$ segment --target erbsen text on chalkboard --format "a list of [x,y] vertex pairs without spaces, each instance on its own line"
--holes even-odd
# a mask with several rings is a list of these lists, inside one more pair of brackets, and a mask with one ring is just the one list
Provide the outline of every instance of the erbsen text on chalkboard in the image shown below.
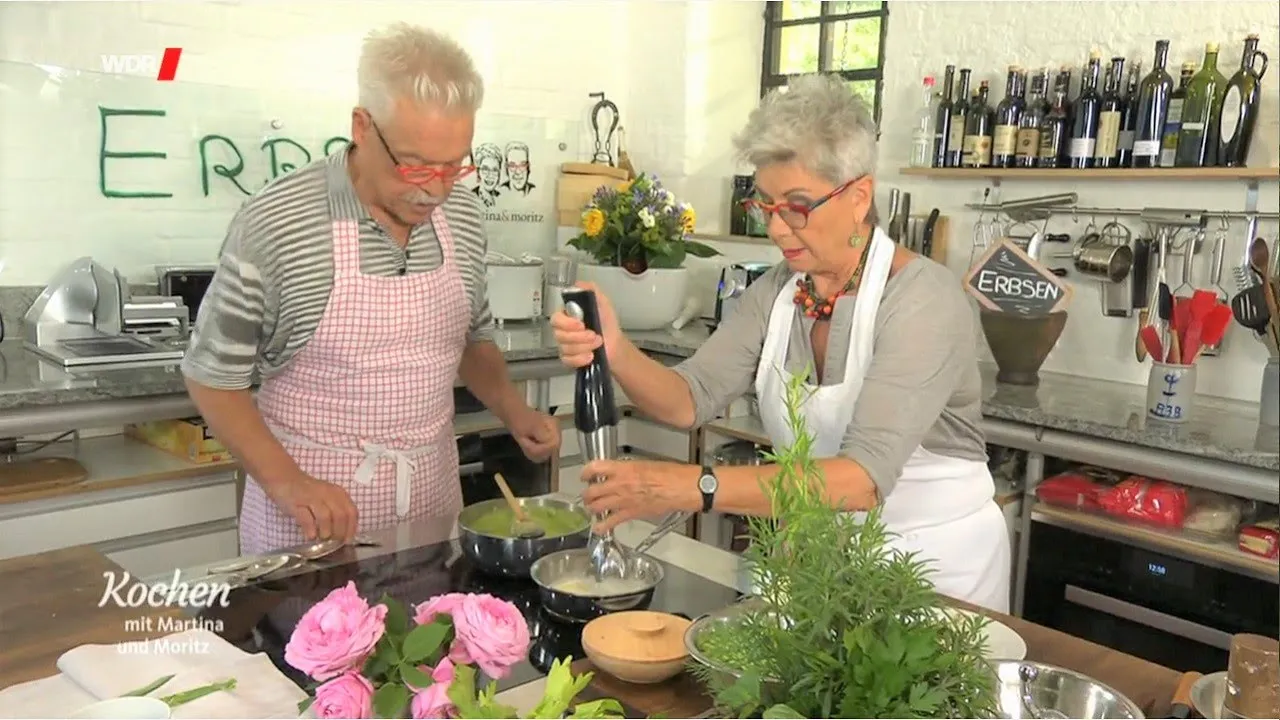
[[1072,288],[1007,238],[992,246],[970,270],[964,281],[965,288],[985,309],[995,312],[1007,312],[1029,317],[1038,317],[1064,310],[1071,299]]

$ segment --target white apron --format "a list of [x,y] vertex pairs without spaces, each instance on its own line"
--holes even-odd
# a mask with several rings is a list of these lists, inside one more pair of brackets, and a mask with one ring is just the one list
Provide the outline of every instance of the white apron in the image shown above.
[[[918,552],[920,560],[930,563],[932,581],[941,594],[1000,612],[1009,612],[1011,552],[1005,517],[994,501],[994,481],[985,463],[942,456],[917,446],[883,505],[881,516],[888,529],[897,535],[891,542],[897,550]],[[817,459],[837,456],[873,355],[875,320],[890,271],[896,245],[880,228],[875,229],[856,302],[844,378],[841,384],[807,388],[812,393],[801,410],[809,432],[814,436],[814,454]],[[764,428],[775,447],[790,446],[794,439],[786,417],[785,388],[790,376],[785,369],[787,345],[795,315],[794,282],[788,282],[777,296],[772,309],[755,382],[759,411]]]

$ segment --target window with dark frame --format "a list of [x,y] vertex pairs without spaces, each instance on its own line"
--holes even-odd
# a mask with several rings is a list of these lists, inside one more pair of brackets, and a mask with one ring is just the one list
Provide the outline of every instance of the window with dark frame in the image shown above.
[[842,76],[852,91],[869,104],[878,125],[881,115],[882,84],[888,1],[869,1],[771,0],[766,3],[764,48],[761,87],[762,97],[772,89],[786,85],[790,77],[817,72]]

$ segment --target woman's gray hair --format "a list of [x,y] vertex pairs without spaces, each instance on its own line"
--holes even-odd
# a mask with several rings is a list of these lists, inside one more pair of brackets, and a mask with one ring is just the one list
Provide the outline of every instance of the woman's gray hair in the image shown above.
[[875,174],[877,152],[877,129],[872,114],[863,101],[852,93],[842,78],[834,75],[811,74],[792,78],[786,88],[771,91],[749,117],[745,127],[734,139],[735,148],[743,160],[756,168],[776,163],[795,161],[833,184],[839,184],[863,175]]
[[481,107],[484,95],[483,81],[470,55],[456,42],[442,33],[404,23],[396,23],[383,30],[371,32],[365,39],[358,67],[359,103],[379,121],[386,121],[398,98],[448,109],[474,113]]

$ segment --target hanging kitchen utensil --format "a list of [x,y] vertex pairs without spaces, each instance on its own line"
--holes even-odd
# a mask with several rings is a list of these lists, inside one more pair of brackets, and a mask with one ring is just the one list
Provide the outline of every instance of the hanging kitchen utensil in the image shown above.
[[1173,296],[1189,296],[1195,289],[1193,283],[1194,260],[1195,248],[1200,238],[1198,234],[1184,241],[1182,257],[1181,276],[1179,285],[1172,289]]
[[[618,127],[620,118],[619,111],[615,103],[606,99],[604,92],[590,93],[590,97],[600,99],[591,110],[591,121],[594,137],[594,152],[591,162],[615,166],[612,151],[613,136]],[[608,118],[607,132],[602,135],[602,114]]]

